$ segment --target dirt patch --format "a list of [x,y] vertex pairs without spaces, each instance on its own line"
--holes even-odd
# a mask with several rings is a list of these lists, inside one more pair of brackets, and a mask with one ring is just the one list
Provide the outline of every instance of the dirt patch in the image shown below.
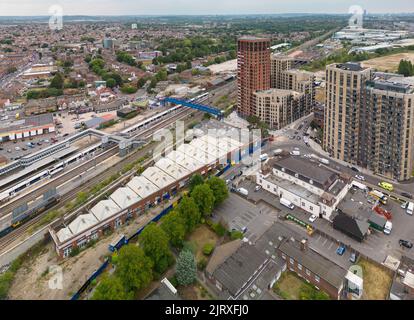
[[299,278],[288,272],[284,272],[278,282],[276,283],[274,287],[274,291],[284,299],[289,300],[299,300],[299,294],[303,283]]
[[371,67],[376,69],[380,71],[396,72],[398,68],[399,62],[402,60],[412,60],[410,61],[414,63],[414,52],[410,52],[406,53],[401,53],[372,59],[362,62],[362,65],[366,67]]
[[209,300],[210,296],[206,289],[199,283],[192,284],[194,285],[183,287],[185,286],[179,286],[177,289],[180,297],[184,299],[185,300]]
[[196,246],[196,261],[198,261],[202,258],[205,257],[202,251],[205,244],[209,243],[212,244],[216,245],[219,239],[219,238],[209,227],[205,225],[202,225],[196,229],[190,236],[188,240],[190,242],[195,244]]
[[371,262],[362,258],[361,258],[358,264],[362,267],[363,271],[363,292],[362,299],[367,300],[383,300],[387,299],[389,291],[392,281],[392,276],[390,272]]

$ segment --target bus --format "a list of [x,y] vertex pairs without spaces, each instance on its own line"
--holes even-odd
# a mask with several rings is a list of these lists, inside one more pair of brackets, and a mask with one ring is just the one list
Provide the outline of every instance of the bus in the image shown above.
[[383,193],[375,189],[368,193],[380,202],[385,205],[387,204],[387,198]]

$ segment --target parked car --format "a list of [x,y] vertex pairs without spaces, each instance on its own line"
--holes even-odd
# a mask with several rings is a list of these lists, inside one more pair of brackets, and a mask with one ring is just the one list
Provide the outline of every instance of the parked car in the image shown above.
[[262,187],[263,186],[257,185],[255,188],[255,190],[256,192],[260,190]]
[[406,209],[408,206],[408,202],[404,202],[401,204],[401,208],[403,209]]
[[311,218],[310,216],[308,220],[312,223],[317,219],[317,216],[315,215],[311,215]]
[[352,166],[349,168],[355,172],[359,172],[361,171],[357,168],[353,166]]
[[365,181],[365,177],[361,175],[355,175],[355,178],[361,181]]
[[351,263],[355,263],[357,259],[357,257],[355,253],[352,253],[349,260]]
[[342,256],[345,252],[346,250],[345,246],[342,244],[337,248],[336,252],[337,254]]
[[413,244],[409,241],[401,239],[399,241],[399,245],[407,248],[410,249],[413,247]]
[[412,199],[413,199],[413,196],[411,194],[404,192],[402,192],[401,195],[407,198]]

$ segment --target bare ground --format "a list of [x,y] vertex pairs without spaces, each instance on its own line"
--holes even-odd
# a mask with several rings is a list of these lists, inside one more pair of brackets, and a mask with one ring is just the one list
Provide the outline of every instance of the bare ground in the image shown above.
[[381,57],[372,59],[362,62],[363,65],[367,67],[372,67],[376,69],[381,71],[396,72],[398,68],[399,62],[402,60],[411,60],[412,63],[414,63],[414,52],[410,52],[406,53],[402,53]]

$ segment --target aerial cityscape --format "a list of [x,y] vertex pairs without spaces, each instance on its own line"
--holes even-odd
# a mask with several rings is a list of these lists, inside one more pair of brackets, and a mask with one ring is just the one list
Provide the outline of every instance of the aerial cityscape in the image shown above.
[[[4,0],[0,5],[0,300],[108,300],[175,301],[160,313],[199,317],[207,310],[185,306],[185,301],[240,301],[227,311],[247,316],[249,303],[266,301],[309,300],[414,300],[414,3],[410,1],[341,1],[290,1],[210,1],[208,6],[197,1],[48,1]],[[218,303],[214,318],[226,314]]]

